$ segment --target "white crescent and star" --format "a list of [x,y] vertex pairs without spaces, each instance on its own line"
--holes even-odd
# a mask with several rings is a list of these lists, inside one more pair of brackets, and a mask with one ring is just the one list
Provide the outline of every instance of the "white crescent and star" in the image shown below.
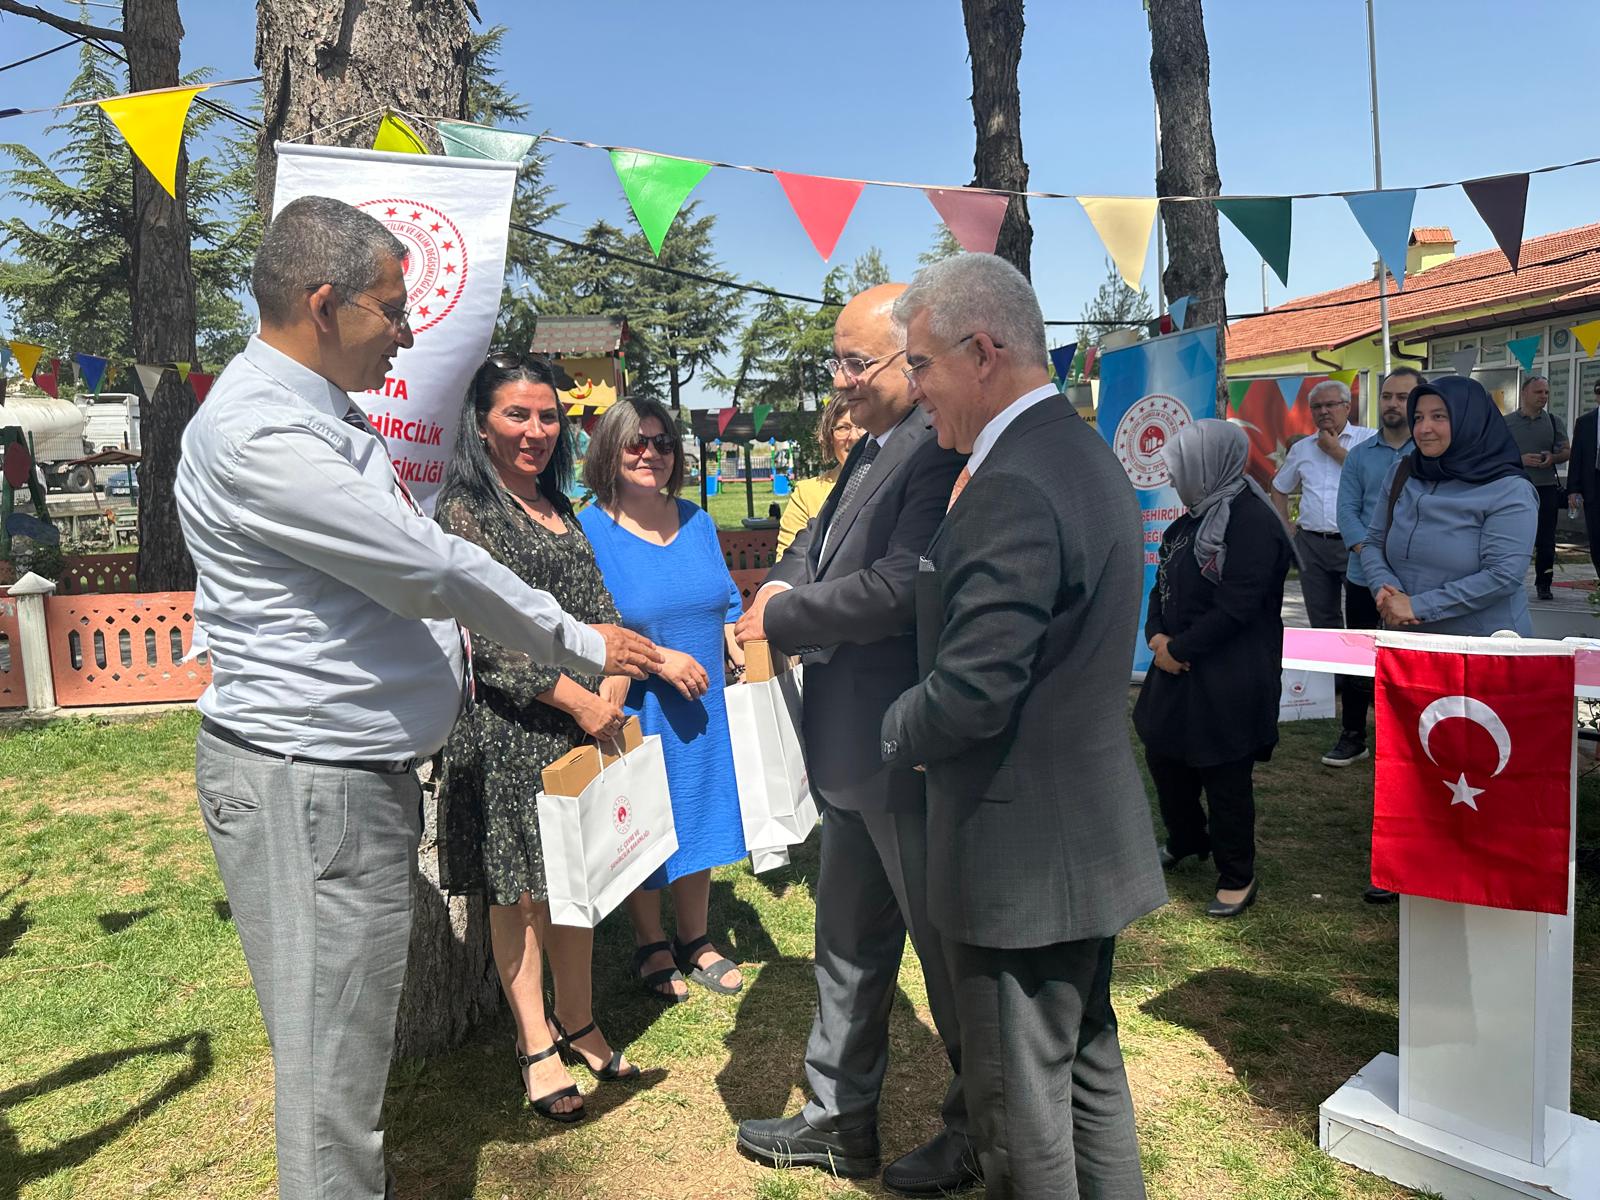
[[[1512,746],[1510,734],[1500,717],[1489,705],[1473,697],[1462,695],[1451,695],[1435,699],[1421,713],[1418,724],[1419,742],[1430,760],[1438,764],[1430,745],[1431,734],[1439,723],[1449,718],[1462,718],[1476,723],[1492,736],[1497,749],[1498,761],[1491,778],[1501,773],[1509,762]],[[1471,787],[1462,772],[1455,783],[1444,782],[1452,796],[1451,805],[1465,804],[1477,812],[1475,798],[1485,790]]]

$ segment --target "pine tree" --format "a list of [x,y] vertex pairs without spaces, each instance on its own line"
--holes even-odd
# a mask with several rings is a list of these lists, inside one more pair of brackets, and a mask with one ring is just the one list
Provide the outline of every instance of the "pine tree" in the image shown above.
[[928,249],[918,256],[918,262],[923,265],[928,265],[956,255],[963,252],[963,248],[946,225],[940,223],[936,228],[933,242]]
[[1136,290],[1127,285],[1113,261],[1105,258],[1106,274],[1093,300],[1084,306],[1078,328],[1080,340],[1086,340],[1092,346],[1107,334],[1117,330],[1135,328],[1142,339],[1145,333],[1142,325],[1155,319],[1155,315],[1148,294],[1143,288]]

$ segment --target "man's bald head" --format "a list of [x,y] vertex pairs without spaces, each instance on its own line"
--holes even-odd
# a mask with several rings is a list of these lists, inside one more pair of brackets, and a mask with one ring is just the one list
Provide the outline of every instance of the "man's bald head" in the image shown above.
[[864,364],[858,374],[841,367],[832,378],[836,392],[848,406],[853,421],[875,437],[896,426],[913,406],[906,379],[901,371],[906,332],[892,320],[893,304],[905,290],[906,284],[888,283],[870,287],[852,298],[840,311],[835,323],[834,354],[841,362],[859,361]]

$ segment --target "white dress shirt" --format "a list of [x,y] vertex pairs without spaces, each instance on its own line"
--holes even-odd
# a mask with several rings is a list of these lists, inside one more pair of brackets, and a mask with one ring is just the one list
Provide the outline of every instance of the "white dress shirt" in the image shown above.
[[[1319,447],[1314,433],[1299,440],[1289,451],[1272,482],[1275,491],[1287,495],[1299,488],[1301,493],[1298,525],[1303,529],[1320,533],[1338,533],[1338,492],[1342,466]],[[1377,429],[1348,424],[1338,436],[1339,443],[1347,452],[1377,434]]]
[[455,620],[541,662],[593,675],[605,665],[604,639],[470,542],[448,535],[401,496],[385,444],[373,433],[344,423],[352,399],[330,382],[255,337],[229,365],[185,429],[175,491],[181,525],[198,573],[194,612],[212,662],[213,680],[198,702],[199,711],[256,745],[280,753],[334,761],[427,757],[442,746],[459,712],[462,690],[461,644]]
[[992,418],[975,437],[972,451],[966,463],[967,475],[969,479],[976,474],[992,448],[1011,423],[1039,402],[1060,396],[1060,392],[1054,383],[1047,383],[1032,390],[1017,399]]

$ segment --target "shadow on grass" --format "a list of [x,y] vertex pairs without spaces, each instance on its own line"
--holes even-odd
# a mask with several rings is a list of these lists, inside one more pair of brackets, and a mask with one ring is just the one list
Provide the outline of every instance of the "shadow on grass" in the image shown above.
[[28,916],[28,902],[19,900],[12,907],[8,914],[0,918],[0,959],[9,954],[19,939],[33,924],[32,918]]
[[155,912],[154,908],[146,907],[136,910],[105,913],[97,916],[97,921],[104,932],[110,936],[124,931],[137,921]]
[[[80,1165],[134,1125],[146,1119],[171,1100],[209,1075],[213,1065],[209,1034],[203,1031],[165,1041],[87,1056],[33,1082],[22,1084],[0,1093],[0,1162],[8,1168],[0,1172],[0,1200],[15,1200],[24,1184],[47,1177],[58,1171]],[[186,1053],[189,1061],[155,1093],[119,1116],[85,1133],[34,1153],[22,1153],[16,1133],[4,1118],[3,1111],[25,1101],[98,1078],[122,1063],[141,1056]]]
[[1380,1051],[1393,1051],[1399,1037],[1395,1017],[1335,998],[1323,990],[1225,966],[1197,973],[1140,1006],[1145,1013],[1200,1034],[1226,1061],[1255,1102],[1298,1120],[1316,1111],[1321,1102]]

